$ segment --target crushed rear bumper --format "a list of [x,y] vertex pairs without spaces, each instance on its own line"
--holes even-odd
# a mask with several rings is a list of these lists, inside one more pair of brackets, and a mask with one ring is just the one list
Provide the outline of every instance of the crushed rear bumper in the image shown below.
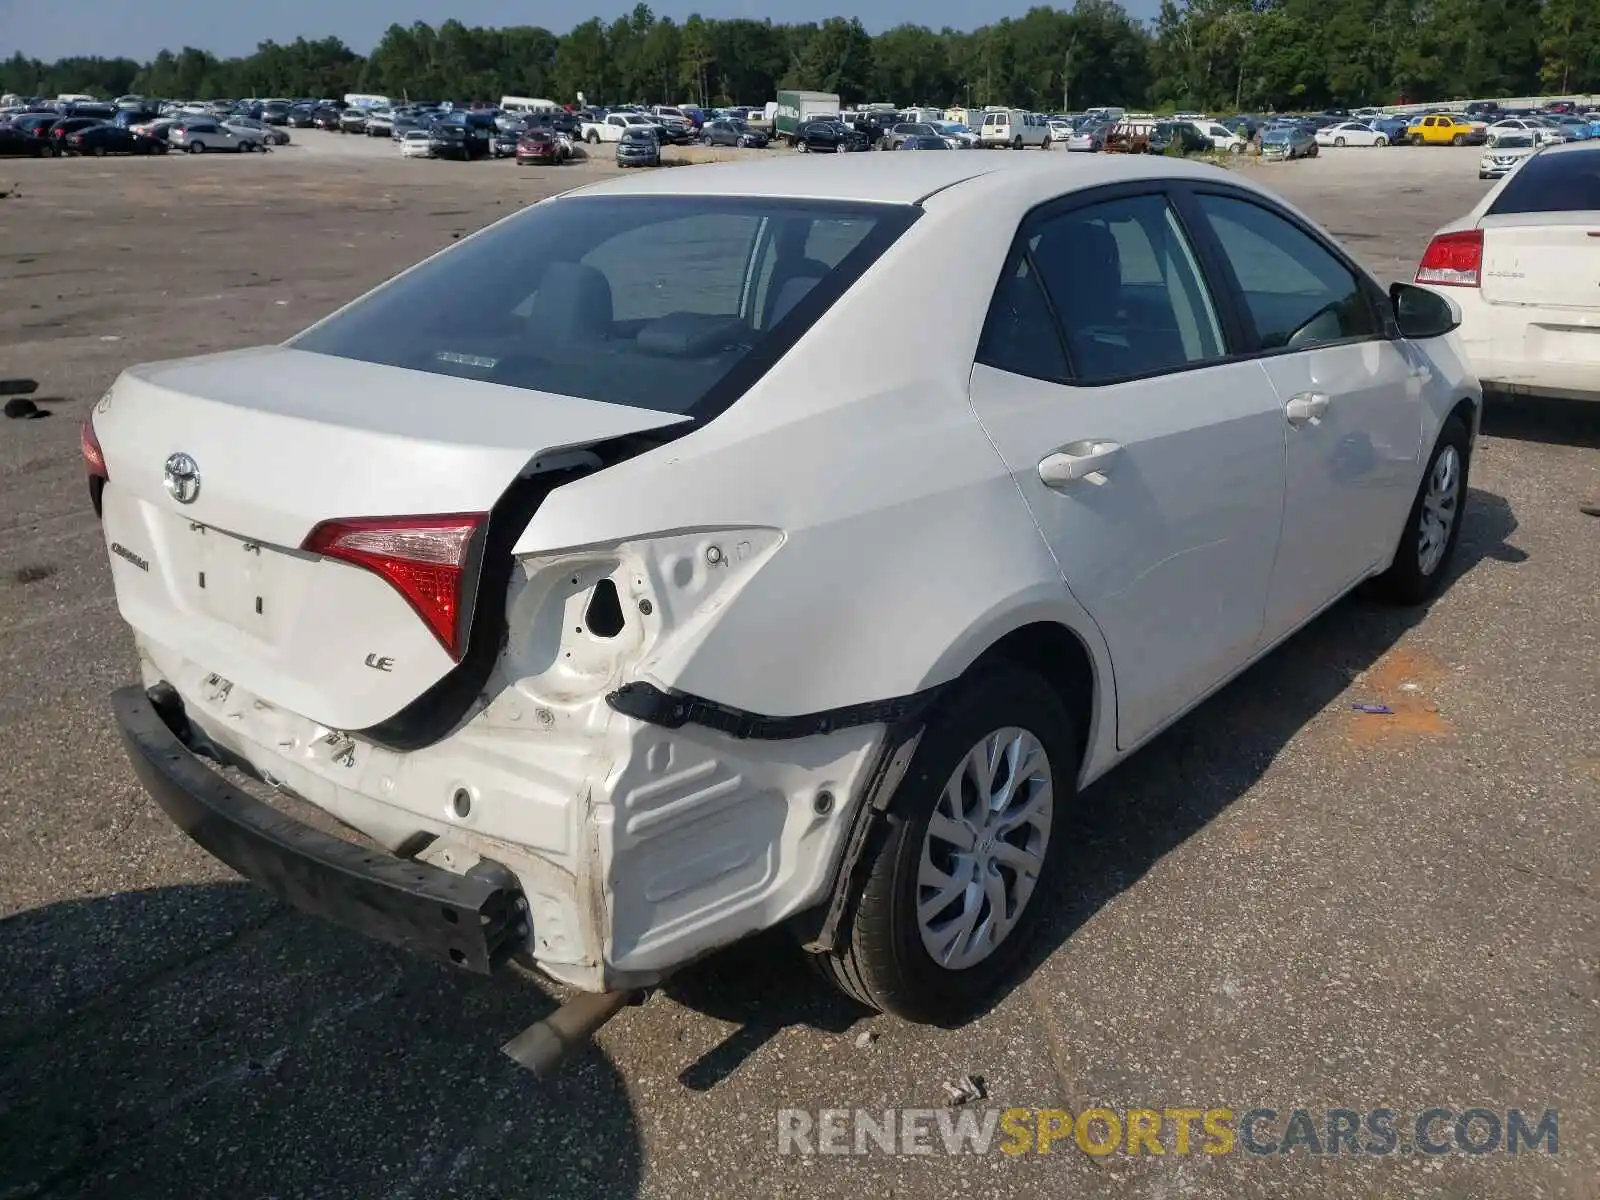
[[128,687],[112,693],[112,704],[130,760],[143,786],[179,828],[214,856],[300,910],[317,915],[370,937],[479,974],[492,973],[526,937],[521,897],[513,874],[486,861],[466,875],[340,840],[276,810],[229,782],[187,747],[165,718],[183,727],[181,711],[164,713],[142,687]]

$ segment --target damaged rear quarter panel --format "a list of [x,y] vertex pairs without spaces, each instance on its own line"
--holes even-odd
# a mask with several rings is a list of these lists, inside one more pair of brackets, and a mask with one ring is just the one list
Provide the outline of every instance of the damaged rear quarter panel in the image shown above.
[[[1073,600],[1011,477],[972,412],[966,392],[978,336],[1016,222],[943,220],[931,209],[746,395],[686,436],[551,492],[518,543],[519,553],[540,554],[690,531],[750,528],[776,531],[782,540],[735,588],[657,641],[631,669],[631,677],[761,715],[792,716],[904,696],[955,677],[995,639],[1025,620],[1056,619],[1082,635],[1107,680],[1110,674],[1096,630]],[[668,578],[666,591],[647,598],[670,609],[677,603]],[[918,331],[914,349],[902,350],[907,329]]]

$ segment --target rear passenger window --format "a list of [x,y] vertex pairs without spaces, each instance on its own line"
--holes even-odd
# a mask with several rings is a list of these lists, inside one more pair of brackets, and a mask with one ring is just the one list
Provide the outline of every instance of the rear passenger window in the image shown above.
[[1109,201],[1051,218],[1030,241],[1030,250],[1065,335],[1073,380],[1093,384],[1181,368],[1224,356],[1224,341],[1216,313],[1189,245],[1164,196],[1152,195]]
[[1252,202],[1202,193],[1196,199],[1208,220],[1239,283],[1247,309],[1264,349],[1307,349],[1319,344],[1379,335],[1378,320],[1356,275],[1324,245],[1285,219]]
[[1069,372],[1059,333],[1028,256],[1017,255],[1007,269],[993,297],[976,356],[979,363],[1008,372],[1053,382],[1066,382]]

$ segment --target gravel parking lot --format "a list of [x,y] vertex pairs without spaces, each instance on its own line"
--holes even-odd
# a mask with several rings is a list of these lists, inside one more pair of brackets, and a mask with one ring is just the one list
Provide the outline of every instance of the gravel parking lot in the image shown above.
[[[0,698],[0,1197],[52,1197],[1092,1195],[1590,1197],[1600,1175],[1600,523],[1577,508],[1600,499],[1600,421],[1592,410],[1524,401],[1490,406],[1454,582],[1425,614],[1347,600],[1088,792],[1067,901],[1047,924],[1035,971],[975,1025],[941,1032],[865,1015],[831,994],[777,938],[740,947],[700,966],[613,1022],[560,1080],[535,1082],[497,1053],[498,1044],[552,1007],[551,998],[445,972],[284,910],[198,850],[143,797],[114,735],[105,697],[134,676],[76,446],[78,422],[127,364],[280,339],[409,263],[529,201],[616,169],[603,162],[549,168],[400,160],[388,142],[295,130],[295,144],[269,155],[0,163],[0,376],[34,376],[53,418],[0,426],[0,615],[5,661]],[[1045,1155],[780,1155],[778,1109],[942,1107],[944,1082],[981,1075],[989,1108],[1214,1108],[1295,1110],[1395,1108],[1404,1120],[1431,1107],[1559,1110],[1559,1152],[1422,1155],[1086,1155],[1067,1137]],[[1243,166],[1326,223],[1384,279],[1407,278],[1431,231],[1482,195],[1474,149],[1327,150],[1313,162]]]

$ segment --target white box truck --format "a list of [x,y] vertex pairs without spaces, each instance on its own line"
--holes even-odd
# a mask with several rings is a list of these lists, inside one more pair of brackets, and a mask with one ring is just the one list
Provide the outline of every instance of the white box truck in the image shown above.
[[803,91],[779,91],[774,110],[774,134],[780,138],[791,138],[799,124],[817,117],[830,116],[837,117],[841,111],[840,99],[837,94]]

